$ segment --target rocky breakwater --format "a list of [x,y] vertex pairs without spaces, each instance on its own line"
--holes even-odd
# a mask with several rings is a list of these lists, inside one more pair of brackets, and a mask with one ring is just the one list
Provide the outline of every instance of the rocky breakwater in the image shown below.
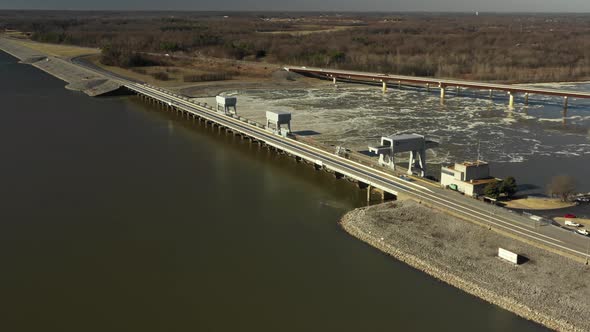
[[[393,202],[352,210],[342,218],[341,225],[350,234],[405,263],[451,285],[530,320],[560,331],[590,331],[590,268],[577,262],[501,235],[484,228],[431,209],[411,200]],[[497,258],[498,246],[520,254],[530,259],[525,263],[517,266]]]
[[121,88],[121,85],[96,72],[87,69],[75,64],[68,60],[44,54],[36,50],[31,49],[12,40],[10,38],[0,37],[0,50],[1,50],[19,59],[21,63],[32,65],[46,72],[51,75],[69,83],[66,88],[71,90],[83,92],[90,96],[99,96],[114,93]]

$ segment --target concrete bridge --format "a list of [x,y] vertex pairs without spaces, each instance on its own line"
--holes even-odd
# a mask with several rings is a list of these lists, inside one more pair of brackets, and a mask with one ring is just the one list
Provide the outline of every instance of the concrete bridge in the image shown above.
[[530,95],[536,95],[555,96],[563,98],[563,117],[567,115],[568,102],[569,98],[590,99],[590,93],[564,90],[529,87],[518,85],[489,83],[481,82],[448,79],[444,79],[375,73],[343,70],[315,68],[296,66],[289,66],[284,68],[285,70],[302,74],[310,75],[333,80],[335,84],[339,80],[354,81],[364,83],[372,83],[381,84],[384,93],[390,85],[395,85],[399,87],[403,84],[424,87],[428,92],[432,89],[440,89],[440,94],[441,102],[444,102],[447,90],[454,87],[459,94],[461,88],[484,90],[488,91],[489,97],[493,96],[494,91],[501,91],[506,92],[510,109],[514,107],[515,97],[520,95],[524,100],[525,105],[528,105]]

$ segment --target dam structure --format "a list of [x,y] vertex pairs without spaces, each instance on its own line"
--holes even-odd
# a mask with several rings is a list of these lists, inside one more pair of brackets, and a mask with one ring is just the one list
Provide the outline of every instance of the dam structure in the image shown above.
[[[209,126],[217,127],[221,131],[225,131],[265,146],[279,153],[291,156],[297,161],[304,161],[314,166],[316,170],[324,170],[334,174],[338,178],[344,178],[358,183],[360,188],[366,188],[368,198],[375,189],[381,192],[383,198],[388,195],[409,197],[436,209],[452,213],[463,218],[512,235],[528,242],[537,244],[576,259],[581,262],[590,256],[586,251],[587,245],[586,239],[573,237],[559,228],[549,225],[539,228],[526,216],[515,214],[508,210],[450,192],[436,183],[416,178],[401,177],[389,170],[362,160],[354,159],[349,156],[343,156],[310,143],[301,141],[297,135],[289,134],[272,126],[269,127],[235,115],[218,112],[212,107],[203,103],[190,102],[188,98],[151,85],[128,81],[118,82],[147,102],[158,105],[167,112],[174,112],[186,119],[202,122]],[[272,115],[287,117],[285,113],[280,112]]]
[[[378,165],[370,158],[363,159],[348,153],[338,153],[290,132],[290,114],[279,111],[267,115],[270,127],[247,119],[225,109],[218,111],[215,107],[202,103],[192,101],[187,97],[162,88],[128,79],[79,60],[66,60],[70,69],[92,74],[134,94],[146,102],[157,106],[164,111],[176,114],[187,120],[201,123],[249,140],[279,153],[288,155],[297,161],[303,161],[312,165],[318,170],[326,170],[338,178],[344,178],[358,183],[360,188],[366,188],[369,197],[372,190],[379,190],[383,195],[404,196],[436,209],[511,235],[523,240],[571,257],[579,261],[583,261],[590,256],[587,252],[588,243],[585,238],[572,236],[559,228],[551,226],[537,227],[528,217],[463,196],[443,188],[437,183],[417,177],[401,177],[392,170]],[[421,155],[422,147],[409,149]],[[0,42],[0,50],[4,47]]]

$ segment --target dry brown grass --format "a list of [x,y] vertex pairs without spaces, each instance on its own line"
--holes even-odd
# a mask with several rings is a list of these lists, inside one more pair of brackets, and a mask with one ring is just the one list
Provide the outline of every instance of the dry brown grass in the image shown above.
[[270,31],[258,32],[261,34],[281,35],[298,36],[302,36],[319,33],[326,33],[342,31],[353,29],[358,27],[354,26],[340,26],[332,27],[312,26],[308,26],[307,29],[298,30],[290,31],[281,31],[283,30],[275,31]]
[[[129,68],[123,68],[114,66],[110,66],[100,63],[98,54],[88,58],[91,62],[100,67],[120,75],[152,84],[157,86],[168,87],[184,87],[196,84],[194,83],[185,81],[185,77],[193,75],[197,76],[210,75],[214,76],[218,75],[229,78],[229,80],[238,82],[247,81],[265,81],[270,79],[273,72],[280,69],[278,66],[261,63],[212,58],[208,57],[184,57],[180,58],[168,57],[166,59],[172,66],[156,66]],[[159,80],[153,77],[153,75],[160,72],[165,72],[168,76],[168,80]]]
[[534,198],[528,197],[524,198],[516,199],[506,202],[506,207],[511,208],[517,209],[538,210],[545,210],[558,209],[570,207],[575,205],[575,203],[569,202],[562,202],[561,200],[552,198]]
[[43,53],[58,57],[70,58],[84,55],[95,54],[99,54],[100,50],[95,48],[79,47],[60,44],[55,44],[41,43],[28,40],[15,39],[15,41],[26,47],[36,50]]

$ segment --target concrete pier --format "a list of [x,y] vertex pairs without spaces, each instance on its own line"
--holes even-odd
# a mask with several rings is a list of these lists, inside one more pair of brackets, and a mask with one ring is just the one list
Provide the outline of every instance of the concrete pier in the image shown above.
[[509,108],[512,109],[514,108],[514,93],[513,93],[509,91],[508,93],[509,97]]
[[382,91],[384,94],[387,90],[387,84],[384,80],[382,83]]

